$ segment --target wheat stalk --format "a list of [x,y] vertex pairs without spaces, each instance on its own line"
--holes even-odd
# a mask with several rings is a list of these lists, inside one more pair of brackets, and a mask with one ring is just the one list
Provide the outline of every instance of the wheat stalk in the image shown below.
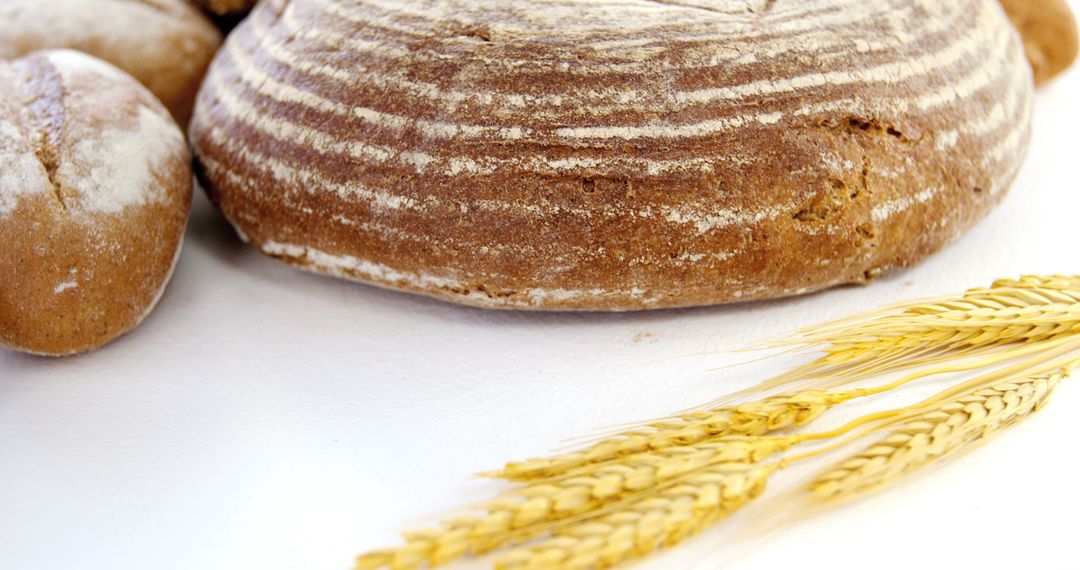
[[495,567],[500,570],[569,569],[607,568],[632,559],[645,556],[660,548],[673,546],[729,516],[764,492],[768,478],[775,466],[725,463],[704,469],[650,495],[575,525],[555,531],[552,536],[536,544],[513,551],[497,561]]
[[[813,434],[797,434],[785,437],[735,436],[620,457],[617,461],[582,465],[551,478],[535,480],[523,487],[506,493],[485,506],[483,514],[449,519],[439,528],[404,534],[406,543],[402,548],[374,552],[358,558],[357,568],[364,570],[380,568],[403,570],[440,565],[469,554],[482,554],[507,545],[553,533],[560,543],[585,521],[610,512],[626,510],[671,486],[687,487],[710,481],[719,473],[733,473],[757,465],[766,459],[807,441],[835,438],[869,422],[892,417],[897,412],[889,411],[860,418],[835,431]],[[781,466],[781,462],[767,467],[770,472]]]
[[397,549],[377,551],[360,557],[357,562],[357,569],[384,568],[403,570],[442,565],[469,554],[482,554],[519,538],[528,538],[531,529],[540,528],[549,523],[593,510],[618,493],[618,483],[582,477],[576,480],[559,483],[536,485],[510,492],[482,506],[482,514],[457,517],[443,521],[441,527],[404,533],[405,545]]
[[[944,363],[956,364],[962,359],[994,358],[1006,360],[1038,348],[1042,342],[1048,347],[1054,342],[1080,335],[1080,275],[1030,276],[995,281],[991,287],[971,289],[959,297],[939,297],[906,302],[801,330],[790,337],[765,343],[763,347],[786,347],[796,350],[821,349],[825,354],[813,362],[765,381],[756,386],[714,401],[712,405],[721,405],[736,398],[767,391],[798,382],[805,389],[827,389],[897,371]],[[974,359],[968,369],[977,369],[986,363]]]
[[361,558],[358,568],[382,568],[407,569],[444,564],[470,553],[481,554],[549,530],[561,521],[598,510],[606,505],[658,487],[693,472],[728,464],[752,464],[796,445],[802,438],[729,437],[718,440],[629,456],[614,464],[592,464],[564,473],[560,477],[537,481],[506,493],[483,507],[484,514],[445,520],[441,528],[405,534],[406,544],[399,549],[378,551]]
[[1058,290],[1068,290],[1075,291],[1080,290],[1080,275],[1054,275],[1048,276],[1029,275],[1023,276],[1018,279],[1001,279],[997,280],[993,283],[992,288],[1004,288]]
[[888,314],[853,326],[849,324],[808,329],[800,337],[800,342],[808,344],[827,343],[826,354],[815,365],[822,366],[859,363],[887,360],[932,348],[936,351],[954,351],[996,346],[1012,343],[1031,343],[1080,332],[1080,290],[1010,289],[994,289],[966,295],[963,299],[925,304],[915,304],[896,314]]
[[[405,534],[405,546],[360,556],[356,568],[406,570],[439,565],[464,556],[521,544],[495,564],[505,570],[552,568],[607,568],[677,543],[721,520],[762,494],[771,472],[834,451],[868,435],[889,431],[880,441],[822,474],[811,485],[813,496],[833,500],[844,499],[898,480],[905,474],[955,454],[1031,415],[1044,404],[1056,385],[1080,363],[1080,276],[1030,276],[996,281],[990,288],[969,290],[960,298],[941,298],[906,303],[802,331],[782,344],[805,348],[826,345],[824,358],[728,399],[802,380],[812,387],[737,405],[714,404],[711,409],[674,416],[619,433],[581,451],[505,465],[504,470],[489,475],[511,480],[520,485],[478,508],[477,514],[449,519],[438,528]],[[963,382],[913,406],[863,416],[835,430],[820,433],[776,435],[778,431],[805,426],[830,409],[852,399],[879,394],[929,376],[1000,367],[995,371]],[[889,383],[857,390],[832,390],[837,385],[908,367],[919,369]],[[765,460],[812,441],[826,443],[766,464]]]
[[[642,491],[567,521],[542,529],[544,536],[539,542],[513,551],[496,562],[496,568],[509,570],[551,568],[569,568],[573,569],[606,568],[634,558],[644,556],[661,547],[672,546],[720,521],[763,493],[769,475],[789,464],[787,460],[766,464],[760,463],[765,459],[804,442],[837,438],[866,424],[889,420],[900,412],[895,410],[865,416],[829,432],[778,437],[744,436],[703,443],[688,447],[708,450],[709,459],[701,461],[677,462],[666,466],[668,478],[657,476],[633,487]],[[642,454],[621,458],[615,469],[632,464],[647,456],[677,457],[682,454],[680,448],[653,454]],[[612,467],[591,465],[583,468],[601,471]]]
[[610,437],[582,451],[507,464],[503,470],[489,475],[521,481],[554,476],[584,465],[613,461],[621,457],[646,452],[691,445],[710,439],[734,436],[761,436],[787,428],[804,426],[838,404],[869,394],[871,390],[831,391],[809,390],[798,393],[775,396],[738,406],[724,407],[679,415],[653,422],[645,426]]
[[961,451],[974,442],[987,438],[1025,419],[1043,407],[1059,382],[1070,374],[1071,368],[1065,367],[1048,373],[1029,376],[968,392],[913,417],[891,431],[886,437],[854,456],[834,466],[811,483],[810,490],[819,497],[832,500],[844,499],[896,481],[905,474],[927,466]]

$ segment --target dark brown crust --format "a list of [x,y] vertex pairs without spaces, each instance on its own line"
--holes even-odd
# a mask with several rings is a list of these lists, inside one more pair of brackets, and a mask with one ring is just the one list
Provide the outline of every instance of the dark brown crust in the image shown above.
[[[0,241],[6,245],[0,253],[0,345],[38,354],[61,355],[82,352],[100,347],[135,327],[154,305],[170,275],[181,242],[190,204],[191,174],[188,155],[177,132],[169,160],[155,166],[151,183],[158,186],[164,198],[126,207],[114,212],[97,212],[83,207],[82,182],[71,178],[73,173],[101,176],[86,170],[79,144],[88,133],[106,133],[138,120],[140,109],[147,109],[171,123],[163,107],[152,95],[132,79],[115,70],[106,76],[89,67],[79,77],[63,77],[46,51],[9,64],[0,64],[0,92],[9,104],[0,106],[0,120],[16,126],[48,177],[23,179],[51,186],[40,190],[0,185],[0,193],[9,192],[10,211],[0,212]],[[104,142],[99,147],[104,156],[121,150]],[[117,156],[116,161],[138,161],[139,157]],[[69,58],[77,66],[88,56]],[[148,146],[164,145],[165,141],[149,140]],[[17,165],[8,162],[0,167],[10,171]],[[8,152],[10,160],[23,159]],[[90,109],[101,109],[96,116]]]
[[1036,84],[1041,85],[1063,72],[1076,60],[1080,46],[1076,21],[1072,12],[1065,0],[1000,0],[1006,12],[1023,37],[1027,57],[1033,68]]
[[244,14],[251,10],[257,2],[256,0],[191,0],[194,4],[215,15],[220,16],[231,16]]
[[180,124],[187,125],[201,79],[222,40],[221,32],[199,11],[182,0],[0,0],[0,16],[5,21],[0,28],[0,59],[14,59],[38,50],[67,48],[85,52],[116,65],[140,81],[163,102]]
[[[1031,84],[1019,47],[997,7],[980,0],[956,1],[959,23],[921,41],[882,52],[841,52],[826,65],[792,47],[766,64],[731,65],[704,73],[678,69],[702,46],[662,36],[664,58],[645,71],[573,76],[574,65],[639,65],[636,60],[613,61],[610,52],[561,45],[562,37],[531,41],[513,15],[485,13],[490,25],[407,21],[418,37],[388,38],[360,23],[370,9],[361,2],[348,10],[349,21],[306,0],[292,0],[286,17],[282,1],[264,4],[229,38],[202,91],[190,133],[206,188],[244,237],[263,252],[300,267],[482,307],[566,310],[627,310],[711,304],[792,295],[840,284],[864,282],[890,268],[905,266],[937,250],[984,215],[1006,193],[1027,144]],[[734,105],[677,105],[670,94],[784,81],[791,78],[899,65],[957,51],[962,37],[987,34],[972,53],[916,80],[824,83],[812,90],[792,90]],[[715,134],[659,138],[562,135],[565,129],[742,122],[744,126]],[[589,90],[611,94],[608,115],[596,120],[587,106],[531,106],[526,112],[493,106],[483,94],[525,94],[529,97],[571,96]],[[347,45],[294,36],[297,26],[355,40],[383,41],[406,56],[359,55]],[[428,134],[412,121],[457,125],[490,125],[529,132],[517,138]],[[482,94],[456,102],[423,99],[418,90],[389,87],[401,71],[411,81]],[[916,104],[979,78],[985,64],[991,75],[978,89],[924,112]],[[835,29],[853,45],[873,39],[878,22],[870,14],[870,26]],[[813,110],[813,104],[850,100],[872,107],[869,111]],[[648,170],[643,164],[695,164],[705,159],[711,169]],[[333,79],[326,69],[349,69],[350,61],[364,62],[352,81]],[[956,132],[996,116],[1001,125],[974,136]],[[411,126],[356,116],[356,108],[402,118]],[[992,165],[986,157],[1007,143],[1015,150]],[[619,89],[643,92],[640,99],[617,104]],[[454,166],[468,160],[494,169],[478,172]],[[621,41],[617,26],[602,36],[585,41]],[[357,143],[390,150],[387,159]],[[282,50],[296,54],[294,63],[282,62]],[[912,35],[931,21],[911,22]]]

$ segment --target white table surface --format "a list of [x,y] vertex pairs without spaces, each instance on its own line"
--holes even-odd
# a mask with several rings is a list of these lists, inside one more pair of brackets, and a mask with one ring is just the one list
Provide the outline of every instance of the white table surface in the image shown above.
[[[712,399],[797,361],[788,359],[717,371],[709,370],[750,358],[727,350],[816,322],[899,300],[956,291],[1019,273],[1080,273],[1080,69],[1040,92],[1030,159],[1005,204],[959,241],[915,268],[895,273],[867,287],[846,288],[792,300],[717,308],[614,315],[485,312],[294,271],[242,245],[200,195],[176,275],[157,310],[138,330],[99,352],[57,361],[0,351],[0,568],[16,570],[176,569],[345,570],[363,549],[396,543],[396,533],[486,496],[501,485],[470,478],[470,474],[539,453],[601,427],[658,416]],[[941,568],[960,564],[989,568],[1080,568],[1075,515],[1080,509],[1076,440],[1080,434],[1080,380],[1065,384],[1046,411],[959,461],[866,500],[768,532],[759,529],[778,503],[761,503],[675,551],[649,560],[638,568]],[[454,568],[488,567],[469,562]]]

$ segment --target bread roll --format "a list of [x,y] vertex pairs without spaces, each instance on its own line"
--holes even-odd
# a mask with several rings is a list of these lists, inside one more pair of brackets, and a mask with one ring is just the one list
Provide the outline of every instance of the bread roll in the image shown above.
[[205,188],[243,237],[266,254],[298,267],[481,307],[574,310],[626,310],[713,304],[793,295],[867,279],[924,258],[976,222],[1003,197],[1020,166],[1028,141],[1032,95],[1031,73],[1017,35],[995,0],[688,0],[657,2],[562,0],[556,2],[452,0],[266,0],[230,36],[207,75],[190,132]]
[[1062,72],[1074,62],[1078,53],[1078,33],[1075,19],[1065,0],[1000,0],[1006,12],[1023,37],[1027,56],[1033,68],[1036,84],[1043,84]]
[[37,50],[57,48],[70,48],[88,53],[114,64],[139,80],[161,100],[181,125],[187,124],[200,82],[211,59],[222,41],[221,33],[200,11],[183,0],[0,0],[0,59],[13,59]]
[[177,258],[190,206],[192,178],[189,153],[181,130],[154,96],[131,77],[107,63],[75,51],[45,51],[8,63],[0,62],[0,244],[0,345],[38,354],[63,355],[98,348],[139,324],[160,297]]

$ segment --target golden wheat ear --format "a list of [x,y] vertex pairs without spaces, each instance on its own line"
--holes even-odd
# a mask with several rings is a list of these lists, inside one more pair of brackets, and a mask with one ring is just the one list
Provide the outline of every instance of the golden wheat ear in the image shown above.
[[895,426],[881,439],[858,453],[836,464],[814,479],[809,486],[810,491],[819,498],[831,501],[846,500],[899,481],[907,474],[926,467],[962,452],[976,443],[989,438],[1029,417],[1044,406],[1060,381],[1068,377],[1079,361],[1049,372],[1008,379],[992,386],[977,388],[941,402]]
[[704,473],[728,472],[733,465],[752,465],[801,443],[801,438],[732,437],[714,441],[676,447],[623,457],[616,462],[587,464],[546,479],[536,480],[507,492],[477,509],[478,514],[446,520],[440,528],[405,534],[405,546],[398,549],[381,551],[361,557],[357,568],[381,568],[406,569],[440,565],[470,554],[481,554],[538,537],[561,537],[574,534],[571,528],[607,512],[630,509],[644,498],[657,496],[658,490],[674,485],[686,485]]
[[555,531],[546,539],[510,552],[496,561],[495,568],[502,570],[517,570],[551,568],[607,568],[648,555],[659,549],[674,546],[718,523],[763,494],[770,474],[776,469],[776,465],[735,464],[727,463],[706,467],[636,500],[600,512],[576,524]]
[[556,476],[588,465],[617,462],[620,458],[648,452],[655,452],[695,445],[701,442],[737,436],[763,436],[789,428],[806,425],[840,403],[869,394],[871,390],[827,391],[811,390],[795,394],[775,396],[733,407],[722,407],[679,415],[651,422],[643,426],[611,436],[584,450],[521,462],[508,463],[503,470],[483,475],[517,481],[527,481]]
[[[1046,402],[1055,386],[1080,364],[1080,276],[1027,276],[954,296],[905,303],[800,331],[777,346],[824,349],[825,355],[815,362],[720,401],[725,402],[800,381],[804,388],[735,405],[715,404],[709,409],[681,414],[618,433],[580,451],[506,465],[505,470],[487,475],[508,479],[516,486],[466,515],[447,520],[439,528],[407,533],[402,547],[365,554],[356,561],[358,570],[410,570],[441,565],[458,558],[509,549],[495,564],[505,570],[552,568],[608,568],[677,544],[716,523],[760,496],[771,473],[839,450],[867,437],[881,436],[877,442],[815,478],[806,496],[822,499],[818,506],[853,497],[898,480],[908,473],[954,455],[1028,417]],[[981,373],[913,406],[868,414],[831,431],[812,433],[798,431],[833,408],[853,399],[880,394],[928,377],[977,371]],[[911,368],[899,379],[860,389],[838,390],[839,385]]]
[[[901,303],[800,330],[788,337],[763,343],[764,348],[785,348],[803,351],[820,350],[825,353],[815,361],[718,400],[714,404],[729,403],[733,400],[795,384],[800,389],[833,388],[857,381],[925,366],[946,365],[959,371],[963,368],[961,358],[970,363],[966,370],[975,370],[986,365],[985,358],[998,362],[1030,352],[1027,348],[1045,342],[1049,348],[1052,342],[1080,333],[1080,275],[1026,276],[1012,280],[998,280],[989,288],[972,289],[959,296],[929,298]],[[1023,349],[1010,355],[1010,350]]]

